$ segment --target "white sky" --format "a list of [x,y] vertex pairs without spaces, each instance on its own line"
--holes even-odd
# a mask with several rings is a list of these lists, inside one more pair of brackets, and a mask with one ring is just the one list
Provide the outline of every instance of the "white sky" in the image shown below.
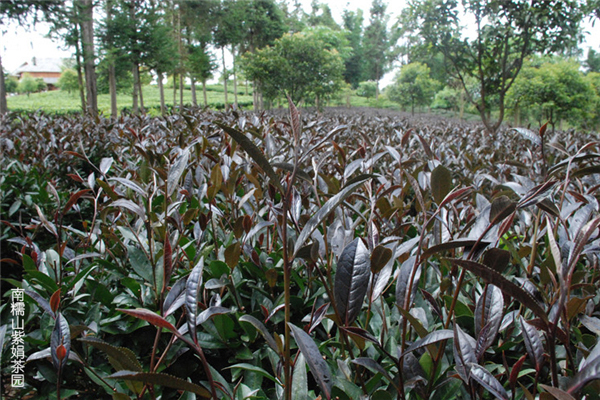
[[[40,23],[35,30],[27,30],[17,25],[0,26],[0,52],[4,68],[11,72],[22,64],[30,60],[35,56],[42,58],[66,58],[72,55],[72,49],[65,49],[61,43],[43,37],[48,30],[48,26]],[[370,0],[320,0],[329,5],[337,22],[341,24],[341,16],[344,9],[355,11],[359,8],[363,9],[364,22],[367,26],[369,18]],[[586,53],[589,46],[600,52],[600,23],[596,23],[594,28],[590,24],[586,24],[586,30],[590,32],[587,36],[587,42],[581,46]],[[405,0],[388,0],[387,12],[390,17],[390,23],[393,23],[405,4]],[[312,0],[300,0],[306,12],[310,12]],[[393,78],[393,72],[384,78],[383,86]]]

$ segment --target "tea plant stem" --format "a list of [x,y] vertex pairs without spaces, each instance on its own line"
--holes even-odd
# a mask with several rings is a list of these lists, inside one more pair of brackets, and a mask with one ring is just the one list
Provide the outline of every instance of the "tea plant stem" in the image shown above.
[[538,244],[537,235],[538,237],[539,226],[541,215],[541,211],[539,208],[537,213],[534,226],[534,230],[532,236],[532,246],[529,264],[527,268],[527,272],[528,276],[531,276],[534,267],[537,250]]
[[290,329],[289,324],[291,320],[291,292],[290,288],[291,280],[291,267],[288,253],[287,238],[288,206],[289,208],[288,200],[292,185],[293,180],[290,180],[285,194],[283,199],[282,236],[284,271],[284,292],[285,306],[284,310],[285,314],[284,335],[285,340],[284,353],[284,377],[285,387],[284,398],[287,400],[292,400],[292,383],[290,348]]

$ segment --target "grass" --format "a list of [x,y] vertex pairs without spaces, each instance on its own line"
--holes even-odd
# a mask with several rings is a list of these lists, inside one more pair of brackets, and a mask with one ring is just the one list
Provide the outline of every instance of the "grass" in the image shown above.
[[[81,111],[80,99],[78,93],[69,93],[59,90],[32,94],[12,96],[7,99],[9,111],[31,111],[42,110],[46,112],[63,114]],[[143,87],[144,105],[147,109],[160,109],[159,87],[152,85]],[[223,108],[224,100],[223,88],[218,85],[210,85],[207,89],[207,100],[210,107],[215,108]],[[120,93],[117,97],[118,110],[131,109],[132,99],[131,94]],[[106,115],[110,113],[110,98],[108,94],[99,94],[98,99],[98,109]],[[244,95],[242,86],[238,92],[238,102],[244,105],[252,104],[252,95]],[[173,88],[165,88],[165,102],[167,106],[173,106]],[[192,101],[191,89],[184,89],[184,104],[190,105]],[[203,104],[202,87],[197,88],[197,100],[199,105]],[[233,103],[233,92],[229,91],[228,102]],[[177,103],[179,103],[180,95],[178,90],[177,95]]]
[[[32,112],[39,110],[49,113],[64,114],[82,111],[78,93],[69,93],[59,90],[45,92],[12,96],[8,98],[8,108],[12,111]],[[391,101],[382,95],[379,100],[357,96],[353,90],[350,94],[349,102],[351,107],[363,107],[403,111],[398,104]],[[160,108],[160,100],[158,87],[154,85],[148,85],[143,88],[144,106],[151,115],[158,115]],[[224,104],[223,86],[219,84],[207,85],[207,101],[210,108],[223,108]],[[242,109],[252,109],[252,93],[245,95],[245,85],[238,85],[238,103]],[[110,115],[110,98],[108,94],[99,94],[98,99],[98,109],[105,115]],[[120,92],[117,97],[118,110],[131,109],[132,95]],[[344,107],[348,105],[347,93],[342,93],[327,102],[326,106]],[[418,109],[415,114],[429,113],[446,117],[457,118],[456,114],[450,111]],[[165,87],[165,102],[168,107],[173,105],[173,88]],[[191,89],[187,86],[184,90],[184,105],[192,105]],[[287,101],[282,98],[273,102],[272,106],[276,108],[283,107],[287,108]],[[231,105],[234,99],[233,92],[233,83],[228,86],[228,101]],[[202,87],[197,87],[197,101],[199,105],[203,105]],[[478,120],[478,115],[465,114],[465,120]],[[180,95],[178,90],[177,95],[177,104],[179,103]],[[304,104],[309,107],[314,104]]]

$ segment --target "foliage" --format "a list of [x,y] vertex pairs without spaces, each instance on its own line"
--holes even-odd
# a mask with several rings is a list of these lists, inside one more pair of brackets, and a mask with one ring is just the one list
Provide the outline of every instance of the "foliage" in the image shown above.
[[19,80],[14,76],[9,76],[5,78],[5,86],[7,93],[17,93],[18,91]]
[[75,92],[79,89],[79,85],[77,73],[72,69],[68,68],[63,70],[59,79],[57,85],[60,89],[66,91],[71,95],[71,92]]
[[591,48],[588,49],[587,57],[585,61],[585,66],[587,70],[587,72],[593,72],[600,73],[600,53]]
[[[449,66],[448,73],[466,86],[468,76],[478,81],[477,97],[466,91],[469,100],[477,109],[486,128],[492,133],[498,130],[502,123],[505,111],[505,96],[519,73],[525,59],[535,53],[567,52],[575,48],[580,39],[579,26],[587,10],[577,2],[553,1],[528,3],[521,1],[465,1],[463,5],[465,14],[474,20],[475,34],[465,36],[459,17],[459,2],[454,0],[413,0],[403,12],[397,24],[399,31],[410,47],[423,53],[432,50],[436,53],[441,52]],[[492,114],[494,107],[499,112]]]
[[507,96],[507,103],[532,113],[538,122],[547,121],[553,126],[559,121],[563,119],[571,121],[576,124],[589,120],[596,104],[596,94],[594,88],[579,69],[579,65],[575,60],[553,59],[533,60],[526,64]]
[[[118,122],[84,117],[10,116],[0,137],[4,155],[0,160],[2,266],[4,283],[27,289],[25,320],[26,387],[19,390],[3,384],[3,394],[16,398],[44,399],[73,396],[92,399],[154,396],[163,399],[179,399],[184,391],[202,398],[309,398],[533,398],[550,394],[564,398],[593,396],[598,375],[598,248],[600,244],[597,190],[598,143],[574,131],[561,133],[540,153],[533,144],[544,144],[546,125],[537,132],[521,129],[501,132],[502,140],[492,140],[481,125],[426,119],[399,118],[396,113],[370,115],[348,112],[300,114],[291,102],[288,118],[277,113],[190,111],[158,118],[124,115]],[[10,375],[10,342],[3,339],[2,376]],[[11,327],[10,307],[4,302],[0,327]]]
[[390,40],[387,24],[389,18],[385,11],[387,7],[382,0],[373,0],[370,9],[370,18],[369,25],[365,28],[363,37],[362,48],[364,53],[363,64],[364,77],[368,80],[373,80],[377,82],[377,89],[376,98],[379,98],[379,82],[383,76],[387,71],[391,61],[390,46],[389,40]]
[[24,93],[28,95],[31,93],[37,92],[43,90],[43,88],[38,79],[34,79],[29,73],[25,73],[19,81],[17,89],[18,93]]
[[296,103],[313,97],[326,98],[337,91],[342,81],[343,61],[340,55],[335,49],[327,50],[321,41],[309,31],[292,34],[287,34],[275,41],[274,45],[259,50],[252,54],[247,54],[243,60],[243,68],[248,78],[259,82],[262,91],[266,97],[272,99],[285,93]]
[[347,40],[352,50],[349,58],[345,59],[345,65],[344,78],[346,82],[351,84],[353,88],[357,88],[360,82],[364,81],[363,77],[365,72],[364,63],[364,51],[362,43],[363,37],[363,15],[362,10],[358,9],[356,12],[345,10],[342,17],[343,19],[343,26],[346,31]]
[[357,89],[357,95],[362,97],[371,98],[376,96],[377,88],[377,83],[374,81],[363,81],[365,82],[360,82]]
[[394,82],[387,90],[387,96],[393,101],[397,102],[403,106],[411,106],[411,111],[413,115],[415,106],[426,106],[431,104],[436,90],[439,83],[431,79],[429,67],[424,64],[418,63],[412,63],[403,66],[398,73]]

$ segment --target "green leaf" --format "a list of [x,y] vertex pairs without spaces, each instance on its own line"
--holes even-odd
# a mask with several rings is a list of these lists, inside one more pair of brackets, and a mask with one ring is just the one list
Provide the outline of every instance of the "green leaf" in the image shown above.
[[281,383],[274,377],[265,370],[264,369],[254,365],[247,363],[239,363],[226,367],[226,369],[228,369],[239,368],[245,370],[257,373],[262,376],[267,377],[265,378],[269,379],[277,384]]
[[158,385],[186,391],[194,393],[198,395],[202,398],[209,399],[211,398],[211,393],[203,387],[174,376],[162,373],[139,372],[131,371],[120,371],[107,377],[110,379],[118,379],[138,381],[151,385]]
[[153,274],[153,269],[150,261],[147,256],[145,252],[135,246],[127,246],[128,251],[128,255],[130,264],[134,271],[148,283],[154,283]]

